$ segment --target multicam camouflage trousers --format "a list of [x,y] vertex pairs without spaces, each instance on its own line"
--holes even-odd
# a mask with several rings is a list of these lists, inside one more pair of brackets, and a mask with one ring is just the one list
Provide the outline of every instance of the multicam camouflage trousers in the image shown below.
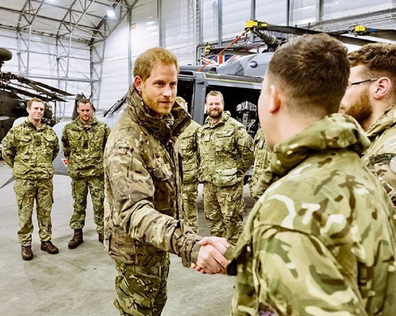
[[34,200],[36,200],[37,219],[39,228],[39,237],[41,241],[47,241],[51,240],[52,229],[51,216],[51,212],[53,201],[53,184],[52,179],[36,180],[28,180],[16,179],[15,181],[14,190],[16,195],[18,210],[19,225],[18,236],[19,243],[24,246],[31,246],[33,227],[32,216],[34,204]]
[[192,228],[192,229],[196,234],[198,231],[198,211],[197,204],[198,186],[198,182],[194,183],[188,184],[183,184],[182,190],[183,204],[183,212],[181,217],[185,222],[185,224]]
[[169,267],[170,263],[169,256],[167,253],[166,257],[152,266],[129,265],[116,262],[116,267],[118,274],[115,280],[115,285],[117,296],[114,302],[115,307],[119,310],[120,315],[129,316],[156,316],[161,314],[167,299],[167,280],[169,272]]
[[72,194],[74,201],[73,208],[74,206],[74,211],[72,216],[70,220],[70,227],[73,229],[82,229],[85,225],[86,212],[88,189],[89,189],[92,201],[93,208],[94,222],[97,227],[97,233],[103,233],[103,227],[104,205],[103,207],[104,199],[104,182],[103,175],[99,177],[92,177],[81,179],[73,179],[71,184],[72,188]]
[[205,218],[210,230],[211,235],[215,236],[224,237],[228,240],[230,244],[235,245],[242,230],[243,217],[245,205],[243,195],[243,181],[232,186],[220,188],[210,183],[204,183],[203,197],[204,199],[204,208]]

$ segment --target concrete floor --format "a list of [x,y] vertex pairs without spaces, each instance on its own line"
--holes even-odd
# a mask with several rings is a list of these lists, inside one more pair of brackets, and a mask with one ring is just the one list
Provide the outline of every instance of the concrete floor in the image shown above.
[[[72,235],[72,231],[68,225],[72,210],[72,199],[70,189],[70,177],[57,175],[54,178],[54,203],[52,211],[53,234],[52,241],[60,250],[60,254],[52,255],[40,250],[36,215],[34,211],[33,253],[35,258],[31,261],[23,261],[20,255],[20,246],[17,238],[18,222],[16,202],[12,183],[0,190],[0,247],[1,251],[0,268],[0,315],[13,316],[67,316],[74,315],[89,316],[93,315],[114,316],[119,315],[113,305],[115,294],[113,283],[116,271],[112,260],[106,253],[98,241],[92,217],[92,206],[88,205],[87,219],[84,231],[84,243],[74,250],[68,249],[67,244]],[[162,316],[219,316],[228,315],[235,278],[222,275],[202,275],[192,269],[184,268],[177,256],[171,255],[171,270],[168,282],[168,301]],[[0,186],[11,177],[11,169],[0,159]],[[200,195],[198,202],[200,210],[200,235],[209,235],[202,213],[202,199]],[[245,186],[246,215],[250,210],[254,201],[248,196]]]

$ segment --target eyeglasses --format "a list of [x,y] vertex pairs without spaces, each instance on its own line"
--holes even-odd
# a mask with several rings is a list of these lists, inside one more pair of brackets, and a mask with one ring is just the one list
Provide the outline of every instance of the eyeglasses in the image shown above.
[[368,79],[364,80],[351,83],[347,84],[347,86],[353,86],[358,85],[362,83],[368,82],[372,82],[378,80],[378,78],[374,78],[372,79]]

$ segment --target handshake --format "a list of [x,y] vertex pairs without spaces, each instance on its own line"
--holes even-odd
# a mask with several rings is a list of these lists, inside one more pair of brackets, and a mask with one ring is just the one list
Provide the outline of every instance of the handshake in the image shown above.
[[216,274],[220,273],[225,274],[228,262],[224,255],[229,246],[228,242],[225,238],[215,237],[205,237],[198,242],[201,246],[199,251],[197,260],[196,264],[192,263],[191,267],[200,272],[204,274]]

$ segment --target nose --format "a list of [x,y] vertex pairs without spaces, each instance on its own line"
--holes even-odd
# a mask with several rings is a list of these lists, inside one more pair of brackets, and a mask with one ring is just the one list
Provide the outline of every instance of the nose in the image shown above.
[[172,94],[172,89],[168,86],[166,87],[165,88],[162,94],[167,97],[170,97]]

